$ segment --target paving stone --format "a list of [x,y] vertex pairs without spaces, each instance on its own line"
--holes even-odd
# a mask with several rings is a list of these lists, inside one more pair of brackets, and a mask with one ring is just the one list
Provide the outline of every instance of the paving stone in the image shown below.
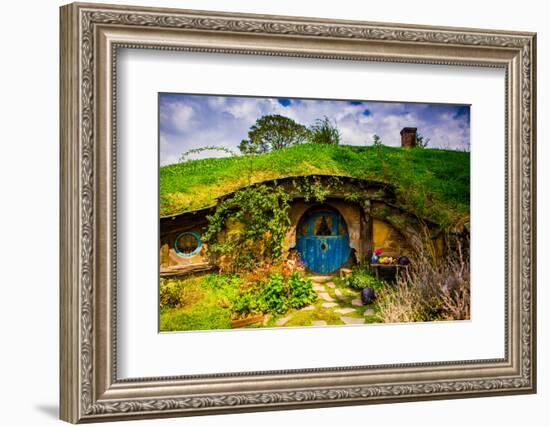
[[340,278],[346,278],[351,276],[352,274],[352,270],[348,268],[341,268],[340,271]]
[[365,319],[363,318],[357,318],[342,316],[340,319],[346,324],[363,324],[365,323]]
[[284,317],[282,318],[281,318],[276,321],[276,325],[278,326],[282,326],[287,323],[290,319],[290,317]]
[[324,300],[328,302],[335,302],[335,299],[331,297],[328,293],[324,292],[320,292],[319,294],[318,292],[318,296]]
[[327,322],[325,321],[319,320],[321,321],[312,321],[312,325],[315,326],[326,326],[327,324]]
[[309,306],[304,307],[300,310],[305,311],[309,311],[314,310],[315,307],[313,305],[309,305]]
[[328,287],[333,288],[335,288],[336,284],[335,286],[334,282],[329,282],[325,283]]
[[334,278],[331,276],[325,276],[319,275],[321,276],[311,276],[312,281],[324,283],[332,280]]
[[364,316],[371,316],[375,314],[374,310],[372,309],[367,309],[366,311],[365,309]]
[[347,314],[355,311],[355,309],[351,308],[342,308],[334,311],[340,314]]
[[343,294],[341,290],[337,288],[336,290],[335,288],[335,293],[338,299],[342,301],[346,301],[350,298],[349,297]]
[[359,298],[352,300],[351,303],[353,306],[361,306],[363,305],[361,300],[362,299]]
[[315,291],[324,291],[326,290],[324,286],[320,284],[316,283],[314,283],[312,287]]
[[334,307],[339,305],[337,303],[327,302],[328,303],[324,303],[323,302],[322,307],[327,308],[329,308]]

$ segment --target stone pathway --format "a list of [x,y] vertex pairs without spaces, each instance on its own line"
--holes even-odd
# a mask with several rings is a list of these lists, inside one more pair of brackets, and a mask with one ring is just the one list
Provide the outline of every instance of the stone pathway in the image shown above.
[[322,276],[310,276],[310,277],[313,282],[322,283],[328,282],[332,280],[334,278],[331,276],[324,276],[320,275]]
[[332,302],[326,302],[328,303],[324,303],[323,302],[322,307],[326,308],[330,308],[338,306],[338,303]]
[[333,310],[337,313],[342,314],[347,314],[356,311],[355,309],[351,308],[339,308],[341,309]]
[[290,316],[286,316],[288,317],[284,317],[277,320],[276,323],[277,326],[282,326],[290,320]]
[[334,302],[335,300],[335,299],[331,297],[328,293],[324,292],[320,292],[319,294],[318,292],[318,296],[324,300],[330,302]]
[[328,322],[320,320],[322,321],[312,321],[312,325],[315,326],[326,326]]
[[[303,321],[310,321],[312,326],[327,326],[327,320],[312,320],[321,318],[332,319],[336,318],[346,325],[354,325],[365,324],[370,316],[376,315],[374,309],[363,306],[360,296],[358,291],[336,283],[341,283],[337,280],[333,282],[334,276],[310,276],[313,282],[312,286],[318,297],[317,301],[290,314],[275,321],[275,325],[281,327],[285,325],[298,313],[303,313],[299,316],[305,316]],[[302,320],[294,321],[290,324],[299,326]],[[334,320],[330,320],[331,324],[336,324]],[[312,312],[307,315],[303,312]]]
[[341,319],[345,324],[363,324],[365,323],[365,319],[363,318],[358,318],[342,316]]

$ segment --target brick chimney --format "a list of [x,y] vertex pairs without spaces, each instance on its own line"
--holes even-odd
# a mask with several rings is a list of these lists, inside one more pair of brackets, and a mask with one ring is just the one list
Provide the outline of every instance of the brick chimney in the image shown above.
[[417,128],[413,127],[405,127],[400,131],[401,139],[401,146],[404,147],[416,147]]

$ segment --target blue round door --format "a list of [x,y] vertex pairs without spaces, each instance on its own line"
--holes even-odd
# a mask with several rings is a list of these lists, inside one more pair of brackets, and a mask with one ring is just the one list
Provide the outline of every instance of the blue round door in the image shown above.
[[298,226],[297,235],[297,250],[301,260],[310,271],[323,274],[333,272],[339,269],[348,259],[350,254],[349,237],[345,221],[340,214],[329,210],[317,210],[303,216]]

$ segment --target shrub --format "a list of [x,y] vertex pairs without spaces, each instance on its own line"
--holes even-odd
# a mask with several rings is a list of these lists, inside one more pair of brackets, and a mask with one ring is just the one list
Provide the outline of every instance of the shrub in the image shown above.
[[259,296],[259,307],[261,311],[280,314],[285,312],[289,309],[288,298],[288,290],[285,285],[283,277],[281,274],[277,273],[270,276],[269,280],[265,282],[262,290]]
[[177,279],[160,279],[160,303],[161,307],[180,307],[191,304],[196,301],[201,297],[201,292],[192,286],[187,287],[185,282]]
[[384,286],[384,282],[380,280],[373,276],[371,270],[364,268],[358,268],[353,271],[351,275],[347,280],[347,285],[354,289],[362,289],[367,287],[372,288],[376,290]]
[[254,286],[242,291],[233,301],[233,310],[236,314],[241,315],[257,312],[280,314],[284,313],[291,308],[300,308],[314,301],[317,296],[313,289],[311,279],[303,276],[299,272],[294,272],[286,279],[282,273],[274,273],[269,276],[269,279],[261,280]]
[[235,297],[232,303],[232,312],[238,316],[245,315],[258,311],[258,303],[257,294],[250,291],[244,291]]
[[432,298],[426,299],[422,292],[413,284],[399,282],[395,285],[389,285],[379,290],[377,296],[377,300],[380,310],[379,315],[382,321],[387,323],[406,322],[416,322],[440,320],[440,305],[438,300]]
[[180,303],[180,294],[182,290],[182,286],[181,282],[175,282],[177,281],[162,279],[161,277],[160,282],[160,302],[161,306],[177,307]]
[[293,308],[300,308],[315,301],[317,297],[317,295],[312,286],[312,280],[308,277],[303,276],[297,272],[293,272],[288,279],[289,295],[289,305]]

